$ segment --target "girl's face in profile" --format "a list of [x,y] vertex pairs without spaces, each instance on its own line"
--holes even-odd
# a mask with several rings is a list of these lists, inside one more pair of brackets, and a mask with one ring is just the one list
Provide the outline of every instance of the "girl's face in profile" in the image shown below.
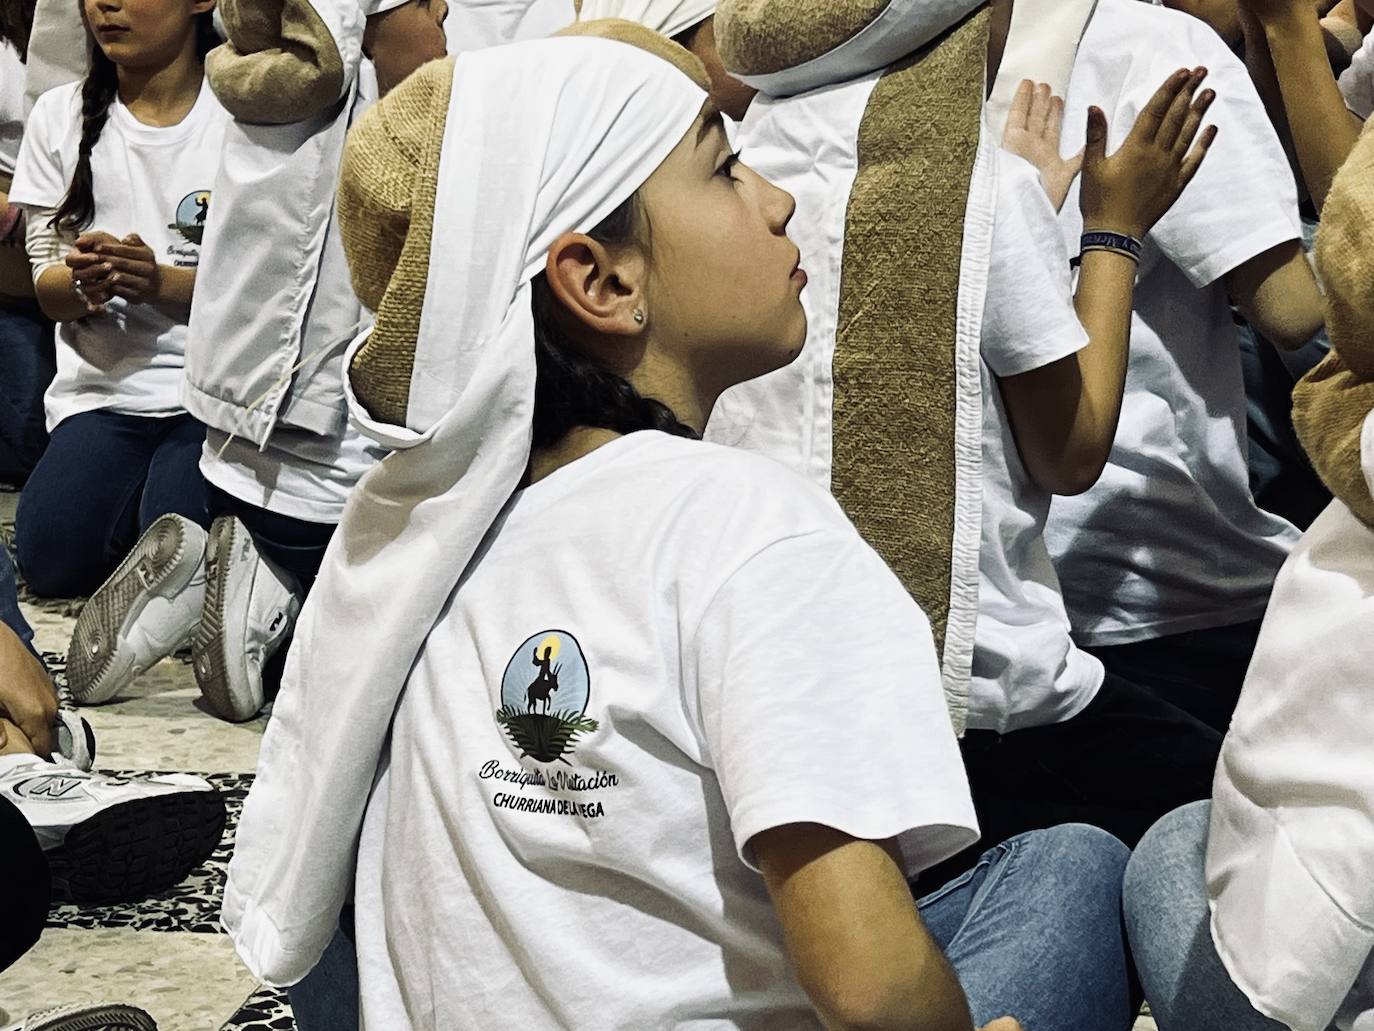
[[800,298],[806,282],[798,248],[785,233],[796,207],[793,198],[738,161],[731,151],[720,116],[709,103],[701,118],[640,191],[649,268],[646,298],[655,341],[692,371],[697,382],[717,392],[785,366],[799,354],[806,338],[806,318]]
[[104,54],[116,65],[132,68],[166,65],[180,54],[189,39],[194,38],[196,16],[214,10],[216,0],[83,0],[84,15],[91,32]]

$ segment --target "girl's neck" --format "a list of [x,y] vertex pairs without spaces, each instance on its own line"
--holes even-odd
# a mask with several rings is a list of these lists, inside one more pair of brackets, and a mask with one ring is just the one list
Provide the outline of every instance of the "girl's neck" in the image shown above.
[[173,60],[162,66],[132,67],[120,66],[118,70],[119,98],[132,115],[141,123],[155,127],[164,127],[178,124],[190,113],[200,94],[204,76],[204,65],[197,53],[194,38],[190,38]]
[[532,452],[522,487],[526,487],[538,482],[565,466],[569,465],[621,436],[618,432],[609,429],[590,427],[575,427],[550,447],[539,449]]

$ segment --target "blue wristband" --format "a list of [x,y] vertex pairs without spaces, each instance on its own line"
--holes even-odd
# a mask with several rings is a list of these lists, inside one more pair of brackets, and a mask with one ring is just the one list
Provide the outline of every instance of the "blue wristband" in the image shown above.
[[1082,234],[1080,245],[1080,255],[1070,261],[1071,267],[1077,268],[1081,263],[1083,254],[1093,251],[1106,251],[1123,255],[1139,263],[1143,245],[1141,241],[1133,236],[1107,231],[1087,231]]

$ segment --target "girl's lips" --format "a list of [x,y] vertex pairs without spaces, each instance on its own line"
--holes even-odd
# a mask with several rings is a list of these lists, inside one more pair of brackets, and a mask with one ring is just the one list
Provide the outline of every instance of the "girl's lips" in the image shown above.
[[109,25],[97,27],[96,31],[97,35],[104,36],[112,36],[126,33],[129,31],[126,27]]
[[810,279],[804,269],[799,267],[793,271],[790,279],[804,289]]

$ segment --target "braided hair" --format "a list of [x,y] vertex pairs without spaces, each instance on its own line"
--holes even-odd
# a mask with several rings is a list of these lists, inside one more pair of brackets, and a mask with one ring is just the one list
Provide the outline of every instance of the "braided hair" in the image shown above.
[[[679,421],[671,409],[658,400],[641,395],[629,382],[593,361],[568,340],[557,323],[558,303],[543,272],[533,282],[533,315],[536,352],[536,379],[532,442],[536,448],[550,447],[576,427],[597,427],[627,434],[642,430],[657,430],[668,434],[695,439],[700,435]],[[638,202],[633,196],[587,235],[604,244],[628,242],[636,237]]]
[[[118,68],[99,45],[92,43],[90,69],[83,83],[81,94],[82,106],[81,135],[77,162],[68,191],[50,224],[64,233],[76,235],[91,225],[95,216],[94,186],[91,157],[108,120],[109,111],[118,93]],[[196,53],[201,60],[221,42],[213,23],[213,13],[207,12],[195,16]]]

